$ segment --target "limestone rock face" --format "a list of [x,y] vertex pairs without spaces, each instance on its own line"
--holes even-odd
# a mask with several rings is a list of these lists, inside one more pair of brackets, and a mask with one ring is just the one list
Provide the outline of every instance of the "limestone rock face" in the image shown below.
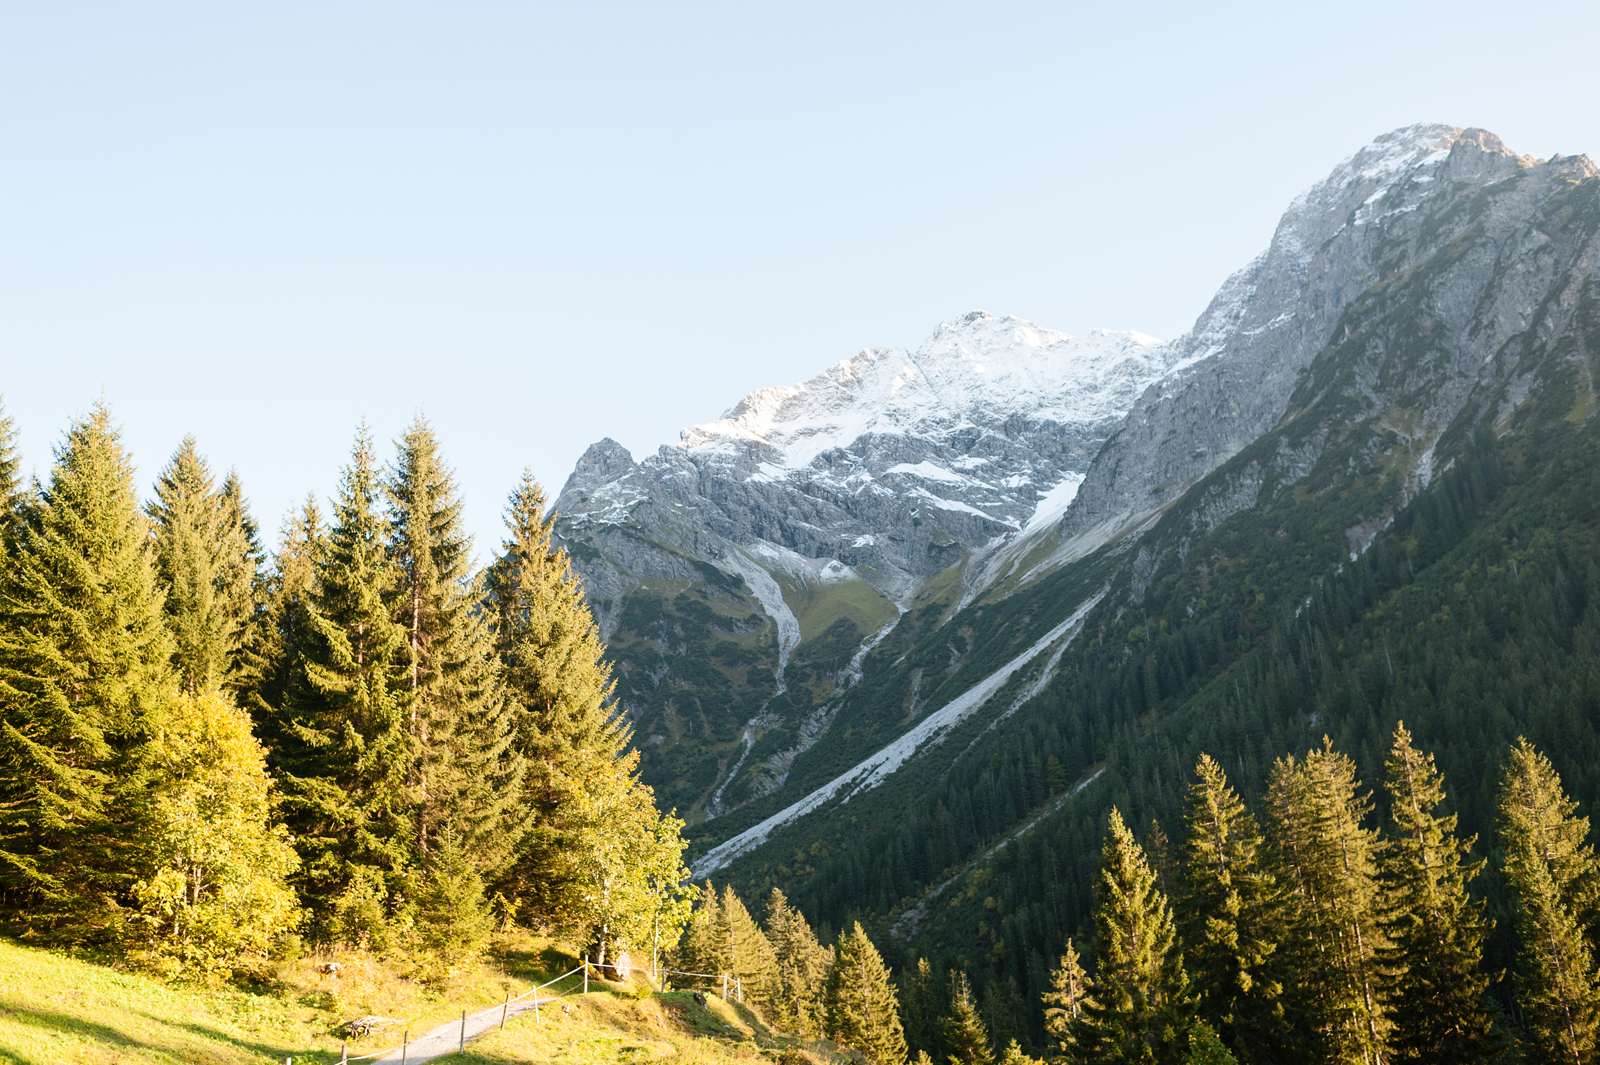
[[[573,553],[592,600],[614,602],[639,580],[695,580],[697,560],[750,579],[752,569],[782,572],[804,583],[830,564],[846,567],[894,602],[908,602],[926,579],[1025,525],[1048,493],[1070,491],[1140,392],[1170,369],[1170,347],[1140,334],[1100,332],[1074,338],[1021,320],[977,311],[940,326],[918,350],[868,349],[800,385],[759,390],[745,397],[716,422],[683,429],[680,441],[636,463],[620,445],[605,439],[585,452],[557,500],[560,534]],[[608,634],[618,619],[602,610],[602,627]]]
[[[1188,333],[1167,343],[1136,333],[1066,334],[977,310],[940,326],[918,349],[869,348],[801,384],[760,390],[641,461],[607,438],[586,451],[557,499],[559,540],[569,549],[618,667],[620,702],[636,726],[646,780],[693,820],[785,788],[793,766],[840,751],[805,753],[828,734],[878,641],[901,657],[914,640],[948,640],[937,629],[953,610],[995,602],[1110,541],[1128,549],[1132,594],[1194,538],[1349,450],[1406,475],[1413,491],[1434,476],[1435,444],[1475,404],[1493,420],[1511,418],[1542,377],[1566,374],[1594,393],[1586,369],[1550,365],[1565,343],[1580,346],[1600,293],[1587,201],[1597,169],[1586,157],[1521,158],[1484,130],[1421,124],[1378,137],[1289,205],[1266,252],[1228,279]],[[1350,541],[1359,550],[1385,518],[1364,514]],[[921,712],[912,689],[904,720]]]
[[[1385,277],[1398,275],[1432,256],[1452,257],[1451,240],[1472,248],[1438,285],[1435,311],[1461,351],[1488,352],[1523,327],[1551,281],[1544,271],[1522,267],[1506,278],[1495,272],[1548,238],[1538,217],[1558,185],[1595,169],[1585,157],[1537,161],[1514,155],[1493,133],[1420,124],[1379,137],[1290,204],[1266,253],[1229,279],[1189,334],[1172,342],[1172,371],[1146,390],[1100,452],[1061,525],[1066,538],[1100,528],[1100,538],[1139,524],[1278,423],[1288,411],[1291,396],[1319,352],[1347,338],[1334,332],[1346,310]],[[1435,435],[1458,406],[1463,393],[1446,387],[1426,424]],[[1493,335],[1466,337],[1485,298],[1496,301],[1487,324]],[[1463,366],[1457,384],[1476,379],[1475,369]],[[1294,460],[1309,469],[1308,454]]]

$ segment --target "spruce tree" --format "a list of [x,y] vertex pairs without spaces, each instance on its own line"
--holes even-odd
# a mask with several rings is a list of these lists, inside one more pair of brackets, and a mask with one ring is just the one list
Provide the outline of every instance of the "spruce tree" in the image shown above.
[[978,1013],[966,972],[950,971],[949,1009],[941,1024],[941,1029],[949,1065],[993,1065],[994,1057],[987,1031]]
[[1043,1062],[1028,1055],[1023,1051],[1018,1041],[1014,1037],[1008,1043],[1001,1056],[998,1060],[998,1065],[1044,1065]]
[[420,414],[402,435],[396,463],[384,487],[389,503],[389,548],[394,577],[394,620],[404,633],[408,723],[413,753],[411,788],[415,805],[414,843],[419,864],[425,868],[436,840],[447,834],[483,875],[502,872],[527,828],[528,817],[520,802],[525,763],[514,747],[515,703],[502,683],[489,629],[476,607],[481,595],[470,573],[470,543],[461,525],[461,504],[452,475],[441,459],[435,435]]
[[1456,816],[1435,813],[1444,798],[1443,782],[1432,757],[1416,750],[1402,721],[1397,725],[1386,765],[1386,783],[1394,832],[1380,863],[1389,904],[1384,924],[1392,944],[1384,958],[1391,977],[1389,1014],[1395,1026],[1391,1042],[1394,1062],[1445,1065],[1494,1061],[1502,1049],[1493,1032],[1494,1013],[1484,1002],[1490,979],[1480,969],[1484,941],[1494,924],[1483,917],[1484,903],[1470,900],[1466,888],[1486,864],[1467,860],[1473,840],[1455,837]]
[[133,469],[104,403],[71,426],[56,454],[48,485],[39,486],[14,529],[12,553],[0,594],[0,877],[7,909],[37,931],[71,937],[115,930],[117,901],[127,902],[142,869],[150,773],[146,745],[150,721],[173,695],[169,639],[162,623],[162,595],[154,575],[147,526],[134,490]]
[[1519,938],[1517,1000],[1536,1048],[1546,1061],[1584,1065],[1594,1061],[1600,1046],[1600,977],[1592,949],[1586,939],[1584,915],[1591,902],[1597,868],[1593,849],[1588,843],[1589,819],[1576,816],[1577,805],[1567,798],[1552,764],[1521,736],[1511,750],[1500,793],[1500,834],[1505,853],[1504,872],[1516,899]]
[[674,958],[674,965],[681,972],[700,974],[692,980],[699,986],[720,988],[720,975],[728,971],[727,937],[724,932],[720,898],[712,882],[708,879],[702,886],[693,912],[684,929],[679,947]]
[[387,528],[377,509],[377,469],[369,431],[363,426],[342,476],[331,529],[306,606],[304,638],[292,664],[301,674],[271,715],[278,721],[275,764],[285,791],[284,814],[303,862],[298,881],[303,902],[313,911],[318,933],[332,933],[335,906],[352,891],[395,903],[403,893],[414,847],[414,756],[409,725],[406,632],[391,619],[398,580],[386,548]]
[[832,962],[832,951],[821,946],[803,914],[789,903],[780,889],[774,887],[768,900],[766,934],[772,947],[776,972],[771,1000],[775,1018],[780,1026],[805,1036],[817,1036],[826,1026],[821,991]]
[[1097,948],[1094,992],[1083,1006],[1092,1059],[1109,1063],[1178,1062],[1193,1002],[1168,901],[1156,886],[1155,874],[1115,808],[1108,817],[1108,838],[1103,847],[1094,914]]
[[858,921],[840,940],[827,986],[826,997],[830,1037],[858,1053],[871,1065],[902,1065],[907,1054],[895,987],[878,951],[867,936]]
[[587,845],[568,798],[585,768],[623,758],[630,739],[623,719],[613,716],[607,705],[614,687],[597,628],[564,552],[551,544],[554,515],[546,516],[543,492],[527,471],[509,501],[505,522],[508,535],[487,576],[487,598],[506,685],[521,707],[516,746],[528,766],[523,796],[533,823],[519,848],[513,869],[503,880],[502,890],[545,918],[560,918],[561,901],[574,891],[568,854]]
[[416,877],[417,889],[413,900],[419,945],[429,954],[434,965],[443,971],[455,968],[462,960],[480,955],[487,946],[493,929],[493,918],[485,901],[483,883],[474,858],[447,827],[436,836],[429,861]]
[[771,943],[753,919],[730,884],[724,888],[721,911],[728,948],[728,971],[734,987],[740,994],[764,1005],[770,1005],[775,999],[777,970],[775,954]]
[[218,689],[231,676],[252,614],[262,556],[237,478],[231,474],[221,489],[216,488],[208,466],[190,435],[184,441],[156,482],[156,499],[147,508],[155,533],[157,575],[166,589],[165,616],[175,644],[173,660],[183,690],[193,695]]
[[1196,766],[1197,782],[1188,789],[1185,890],[1178,909],[1179,930],[1185,945],[1185,959],[1199,997],[1198,1012],[1246,1062],[1268,1062],[1281,1057],[1288,1033],[1284,1015],[1283,986],[1275,969],[1277,947],[1287,934],[1285,895],[1264,860],[1262,835],[1256,821],[1231,788],[1219,763],[1203,753]]
[[704,975],[697,983],[720,992],[726,975],[729,996],[741,990],[745,997],[771,1007],[780,1002],[776,953],[768,938],[751,918],[742,901],[729,885],[719,896],[709,880],[701,890],[695,911],[687,925],[677,957],[677,965],[682,970]]
[[903,1031],[909,1048],[916,1052],[938,1053],[940,1042],[939,1021],[945,1009],[944,992],[941,983],[927,959],[919,957],[911,971],[903,975],[899,985],[902,1011]]
[[302,661],[311,648],[313,600],[319,589],[319,572],[328,548],[327,531],[314,496],[310,498],[285,521],[273,563],[261,583],[259,615],[249,627],[240,652],[238,670],[234,683],[242,706],[250,712],[269,753],[269,765],[280,769],[278,755],[292,746],[284,741],[285,721],[280,711],[306,705],[311,696]]
[[1189,1051],[1183,1060],[1183,1065],[1237,1065],[1237,1060],[1224,1045],[1214,1030],[1203,1020],[1197,1020],[1190,1030],[1189,1039]]
[[1044,994],[1045,1027],[1053,1057],[1074,1064],[1086,1061],[1087,1034],[1085,1027],[1084,1007],[1092,990],[1092,984],[1081,963],[1079,955],[1070,937],[1058,965],[1051,973],[1051,990]]
[[0,560],[10,552],[8,546],[12,532],[21,516],[25,490],[21,473],[21,462],[18,450],[18,435],[14,419],[4,411],[3,397],[0,397]]
[[1182,891],[1183,864],[1178,852],[1156,818],[1152,816],[1144,845],[1146,857],[1156,878],[1157,889],[1170,900],[1176,900]]
[[219,489],[221,524],[233,546],[223,555],[216,579],[219,599],[231,605],[229,619],[235,625],[228,645],[228,672],[224,679],[224,686],[237,692],[245,645],[262,612],[266,559],[259,526],[251,513],[237,471],[230,470]]
[[1300,764],[1290,755],[1274,763],[1265,803],[1286,886],[1290,888],[1300,950],[1292,961],[1302,975],[1305,1003],[1294,1006],[1313,1027],[1330,1061],[1371,1063],[1387,1060],[1390,1024],[1384,1008],[1382,957],[1388,945],[1380,922],[1381,888],[1376,868],[1377,832],[1362,825],[1372,808],[1370,794],[1358,794],[1355,765],[1325,738],[1323,748],[1311,751]]

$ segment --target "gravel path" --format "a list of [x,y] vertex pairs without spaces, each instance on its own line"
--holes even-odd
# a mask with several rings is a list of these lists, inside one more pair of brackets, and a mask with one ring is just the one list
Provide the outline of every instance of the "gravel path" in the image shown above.
[[[403,1053],[398,1048],[391,1053],[375,1059],[365,1059],[383,1065],[405,1061],[409,1065],[431,1061],[456,1052],[460,1048],[462,1027],[460,1018],[448,1022],[412,1040]],[[499,1028],[503,1006],[497,1005],[466,1015],[466,1039],[468,1043]],[[506,1020],[534,1012],[534,998],[511,1003],[505,1014]],[[540,1009],[557,1006],[561,996],[538,999]]]

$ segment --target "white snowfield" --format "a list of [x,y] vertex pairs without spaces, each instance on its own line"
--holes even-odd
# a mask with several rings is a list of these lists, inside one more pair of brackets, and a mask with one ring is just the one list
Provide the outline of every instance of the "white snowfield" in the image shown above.
[[[1076,337],[1009,316],[997,317],[976,310],[955,321],[942,324],[914,354],[903,348],[868,348],[802,384],[761,389],[747,395],[719,421],[682,429],[680,445],[691,450],[729,440],[752,440],[774,448],[782,458],[762,471],[768,475],[807,468],[818,455],[835,448],[847,448],[864,434],[898,434],[941,438],[962,425],[992,425],[1015,413],[1040,422],[1094,423],[1123,416],[1143,389],[1167,370],[1166,347],[1144,333],[1098,330]],[[888,471],[948,483],[966,481],[969,475],[924,463],[902,465]]]
[[1061,639],[1072,640],[1089,612],[1105,594],[1103,589],[1015,658],[934,713],[892,743],[797,802],[707,852],[693,864],[693,876],[701,879],[766,841],[775,830],[793,822],[845,793],[843,802],[878,785],[926,747],[938,744],[951,730],[984,706],[1017,671],[1023,668]]

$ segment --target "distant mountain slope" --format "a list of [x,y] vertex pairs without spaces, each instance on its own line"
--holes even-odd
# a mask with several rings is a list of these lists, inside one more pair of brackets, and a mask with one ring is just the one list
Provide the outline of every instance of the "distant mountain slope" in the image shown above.
[[[722,814],[781,789],[793,798],[796,766],[866,759],[875,748],[856,730],[811,749],[830,734],[874,649],[905,648],[908,617],[937,621],[970,604],[995,603],[1077,559],[1148,527],[1187,488],[1266,431],[1284,414],[1293,388],[1352,301],[1419,238],[1423,210],[1486,159],[1522,166],[1487,133],[1423,124],[1380,137],[1291,204],[1266,254],[1228,280],[1188,334],[1164,344],[1136,334],[1097,333],[1080,339],[978,311],[940,327],[918,351],[870,349],[801,385],[753,392],[717,422],[684,430],[681,442],[639,462],[609,439],[589,448],[557,501],[562,541],[574,557],[617,662],[622,704],[637,726],[646,775],[666,804],[699,817]],[[1244,490],[1210,500],[1208,522],[1248,502]]]
[[838,694],[858,676],[859,656],[907,610],[960,596],[960,568],[972,557],[1060,515],[1100,445],[1146,386],[1171,368],[1172,349],[1140,334],[1099,332],[1076,338],[1016,319],[974,312],[940,327],[917,351],[871,348],[800,385],[752,392],[719,421],[683,430],[681,442],[639,462],[609,439],[590,447],[556,501],[559,537],[574,558],[618,665],[622,703],[639,730],[646,776],[669,806],[716,814],[784,783],[791,761],[827,730]]
[[[1237,447],[1218,430],[1217,388],[1277,388],[1257,346],[1242,342],[1153,385],[1102,452],[1032,580],[987,589],[942,623],[900,627],[862,661],[863,682],[843,699],[830,733],[793,766],[787,787],[699,830],[705,870],[717,844],[819,789],[843,770],[842,728],[884,747],[988,678],[1102,591],[1052,669],[1043,653],[1015,672],[982,706],[871,789],[815,805],[715,872],[751,893],[776,883],[821,923],[862,919],[915,953],[974,971],[993,1012],[1028,1043],[1040,1038],[1035,1004],[1065,935],[1084,935],[1103,810],[1114,801],[1137,826],[1157,817],[1175,835],[1184,787],[1199,750],[1215,753],[1248,798],[1260,795],[1271,759],[1330,735],[1375,781],[1385,734],[1399,716],[1441,759],[1464,830],[1490,838],[1494,779],[1507,741],[1522,732],[1546,748],[1580,801],[1600,802],[1600,392],[1600,171],[1585,157],[1527,160],[1480,131],[1461,131],[1378,187],[1347,185],[1348,212],[1304,263],[1313,279],[1323,255],[1344,254],[1370,268],[1340,285],[1340,309],[1313,350],[1289,344],[1278,357],[1299,362],[1270,422]],[[1088,492],[1091,482],[1146,492],[1118,512]],[[1216,441],[1231,454],[1190,477],[1185,457]],[[1102,521],[1123,531],[1074,557],[1067,548]]]

